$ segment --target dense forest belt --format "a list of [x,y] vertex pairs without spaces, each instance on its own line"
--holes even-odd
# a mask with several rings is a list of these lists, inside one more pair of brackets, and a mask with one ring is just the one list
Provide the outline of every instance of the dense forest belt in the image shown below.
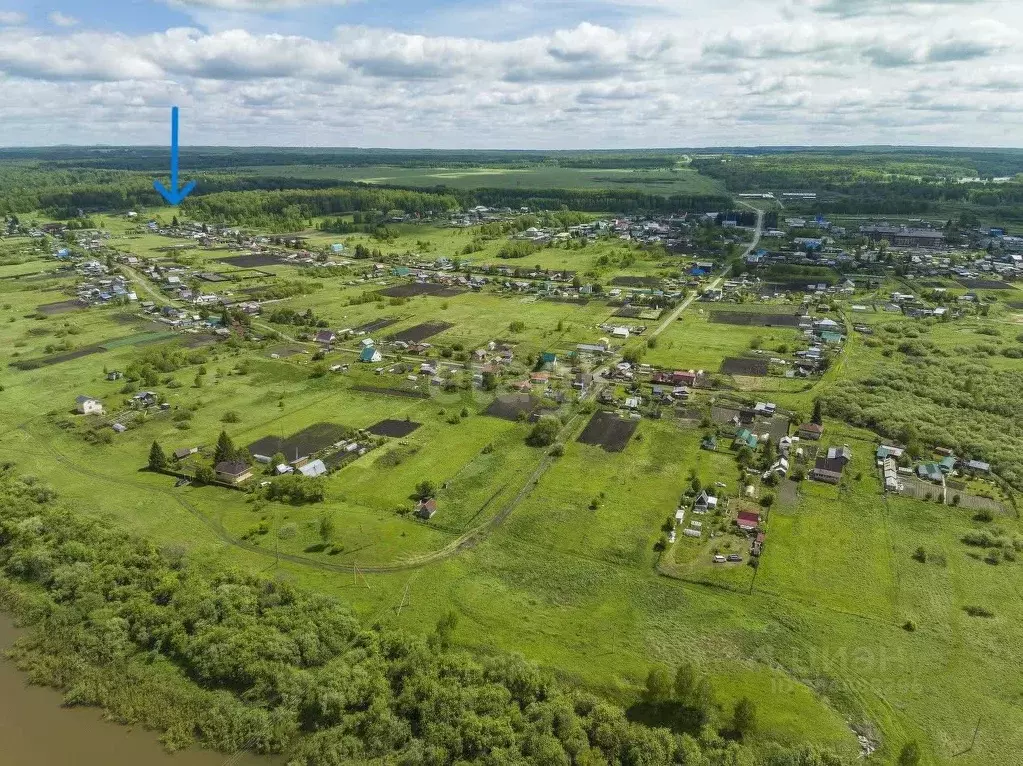
[[553,676],[519,657],[498,653],[481,658],[453,649],[458,617],[446,615],[428,637],[414,636],[379,624],[363,626],[343,601],[304,592],[287,583],[227,570],[213,572],[193,566],[181,550],[163,549],[65,508],[58,497],[8,464],[0,472],[0,606],[17,614],[28,629],[11,654],[33,680],[65,690],[68,703],[103,706],[122,722],[158,729],[169,748],[187,747],[194,740],[227,753],[245,749],[283,755],[295,766],[313,766],[372,761],[399,764],[478,762],[493,764],[749,764],[753,766],[841,766],[849,762],[807,746],[795,750],[759,739],[755,747],[717,736],[730,725],[709,694],[678,697],[668,685],[658,702],[671,728],[655,728],[631,721],[620,707],[555,681]]
[[415,191],[402,188],[354,184],[319,190],[305,190],[230,192],[193,195],[182,206],[183,211],[202,220],[248,225],[265,224],[269,221],[286,221],[300,223],[309,218],[355,211],[402,210],[406,212],[424,214],[471,208],[477,205],[518,208],[524,206],[534,209],[563,209],[588,212],[687,211],[693,212],[728,209],[731,204],[730,197],[714,195],[703,196],[685,195],[661,196],[626,190],[568,190],[492,189],[454,190],[441,187]]
[[[634,151],[598,150],[533,151],[527,150],[430,150],[270,148],[244,148],[188,147],[183,150],[182,171],[234,168],[256,166],[316,165],[331,167],[363,167],[383,164],[404,167],[475,167],[482,166],[523,167],[545,165],[585,169],[627,168],[636,169],[671,168],[686,157],[685,150],[638,150]],[[38,161],[44,170],[70,167],[157,172],[166,171],[168,149],[151,147],[94,148],[84,147],[0,148],[0,160]]]
[[[199,174],[193,176],[198,188],[182,205],[183,212],[206,221],[239,225],[263,225],[276,223],[303,226],[310,217],[356,212],[397,210],[422,216],[478,206],[572,210],[588,212],[700,212],[731,208],[732,198],[722,195],[659,195],[630,190],[572,189],[515,189],[487,188],[454,190],[442,186],[426,188],[365,184],[327,179],[276,177],[271,175]],[[56,218],[77,217],[78,212],[117,211],[162,205],[148,174],[75,169],[47,174],[14,167],[0,169],[0,214],[22,214],[41,209]]]

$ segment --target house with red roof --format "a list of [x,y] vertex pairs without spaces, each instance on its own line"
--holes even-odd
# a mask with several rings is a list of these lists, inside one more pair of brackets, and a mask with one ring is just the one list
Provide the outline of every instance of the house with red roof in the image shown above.
[[759,527],[760,521],[759,513],[752,511],[740,511],[737,516],[736,523],[740,530],[747,531],[754,531]]

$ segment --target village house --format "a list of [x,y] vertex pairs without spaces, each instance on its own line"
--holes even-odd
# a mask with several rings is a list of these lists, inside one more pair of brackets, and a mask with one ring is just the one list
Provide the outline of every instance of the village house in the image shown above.
[[971,472],[987,474],[991,472],[991,467],[989,463],[977,460],[970,460],[960,464],[966,469]]
[[419,501],[417,505],[416,513],[421,519],[428,520],[432,519],[438,509],[438,505],[436,499],[432,498],[428,498]]
[[880,445],[876,452],[876,458],[878,462],[880,462],[889,457],[896,459],[901,458],[904,452],[903,448],[890,445]]
[[827,455],[818,457],[810,476],[814,480],[826,483],[835,484],[839,483],[845,467],[851,461],[852,455],[850,448],[842,446],[829,448]]
[[378,363],[382,361],[382,354],[372,346],[365,346],[360,353],[360,361],[368,363]]
[[252,468],[246,463],[242,461],[222,461],[215,466],[215,472],[217,479],[225,483],[236,485],[240,484],[252,477],[253,473]]
[[822,437],[823,431],[823,426],[815,423],[807,423],[800,426],[798,433],[799,439],[814,440],[818,440]]
[[145,391],[134,395],[132,398],[132,406],[136,408],[148,408],[157,404],[159,400],[158,394],[151,391]]
[[298,468],[299,473],[309,478],[313,478],[322,476],[328,473],[328,469],[321,459],[315,459]]
[[696,514],[705,514],[713,511],[717,509],[718,501],[717,497],[711,495],[704,489],[694,502],[693,512]]
[[321,330],[316,333],[315,342],[329,347],[336,340],[336,336],[334,332],[329,330]]
[[578,373],[575,378],[573,383],[573,387],[583,393],[584,393],[589,389],[593,382],[593,375],[589,373]]
[[758,437],[748,429],[744,428],[739,430],[733,442],[733,448],[740,449],[744,446],[748,447],[754,451],[757,447],[759,442]]
[[83,415],[92,414],[102,414],[104,410],[102,402],[98,399],[88,396],[81,395],[76,398],[76,412]]
[[736,524],[740,530],[747,532],[756,531],[760,523],[760,515],[755,511],[740,511],[737,515]]

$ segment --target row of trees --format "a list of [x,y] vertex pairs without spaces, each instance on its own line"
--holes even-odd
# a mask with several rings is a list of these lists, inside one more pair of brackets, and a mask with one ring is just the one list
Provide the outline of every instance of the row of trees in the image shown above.
[[425,214],[452,210],[458,207],[458,201],[450,195],[409,190],[351,185],[333,188],[312,190],[289,188],[285,190],[229,192],[192,196],[182,204],[182,211],[200,220],[250,225],[261,225],[281,223],[301,223],[316,216],[334,216],[355,211],[401,210],[410,213]]
[[[564,685],[520,657],[499,653],[476,657],[457,650],[458,619],[446,615],[428,638],[381,626],[362,625],[346,604],[327,596],[308,593],[284,581],[191,564],[182,550],[158,547],[75,512],[6,470],[0,479],[0,601],[20,614],[29,629],[13,655],[22,668],[32,668],[35,680],[70,690],[74,704],[105,706],[119,718],[159,729],[169,747],[186,747],[195,740],[228,753],[244,749],[283,754],[290,765],[315,766],[374,761],[410,764],[491,763],[666,765],[841,766],[848,762],[811,747],[791,748],[724,740],[712,726],[693,733],[635,723],[618,706]],[[701,678],[689,685],[680,671],[668,693],[699,709],[708,696]],[[755,730],[755,707],[734,711],[732,724]],[[321,533],[328,539],[333,533],[329,519]]]

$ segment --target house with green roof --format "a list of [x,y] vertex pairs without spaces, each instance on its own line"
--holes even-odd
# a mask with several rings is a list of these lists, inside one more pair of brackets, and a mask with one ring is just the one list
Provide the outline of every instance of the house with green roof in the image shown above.
[[736,435],[733,445],[734,448],[739,449],[744,446],[746,446],[753,450],[757,448],[759,441],[756,435],[749,430],[744,428],[739,431]]
[[943,482],[944,475],[938,464],[933,462],[921,463],[917,468],[917,474],[919,478],[939,484]]

